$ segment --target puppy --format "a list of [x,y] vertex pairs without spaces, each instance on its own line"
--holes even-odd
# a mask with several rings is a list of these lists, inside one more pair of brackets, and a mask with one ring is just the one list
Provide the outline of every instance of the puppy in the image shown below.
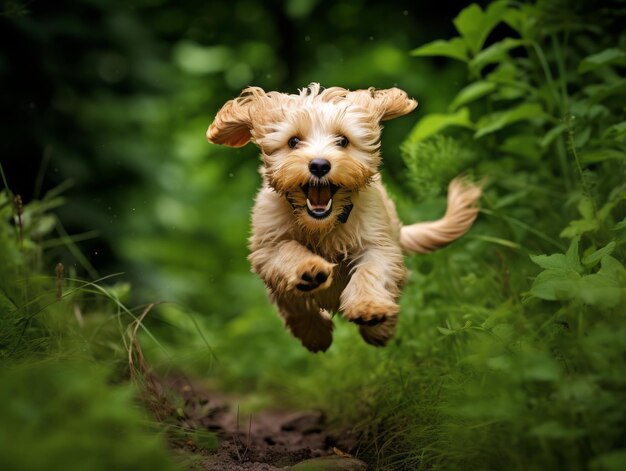
[[263,180],[252,214],[252,233],[249,242],[252,270],[261,277],[287,328],[311,352],[326,351],[332,343],[333,313],[339,312],[348,320],[358,325],[361,336],[369,345],[384,346],[394,334],[398,319],[398,299],[407,274],[402,251],[426,253],[447,245],[468,230],[479,212],[476,203],[482,192],[479,187],[454,179],[449,187],[447,212],[441,220],[403,226],[382,184],[379,169],[381,162],[380,150],[381,122],[408,114],[418,103],[397,87],[383,90],[370,89],[351,91],[337,87],[324,89],[315,82],[298,94],[268,93],[257,87],[246,88],[239,97],[227,102],[217,114],[206,135],[211,143],[240,147],[252,140],[260,149],[263,164],[260,170]]

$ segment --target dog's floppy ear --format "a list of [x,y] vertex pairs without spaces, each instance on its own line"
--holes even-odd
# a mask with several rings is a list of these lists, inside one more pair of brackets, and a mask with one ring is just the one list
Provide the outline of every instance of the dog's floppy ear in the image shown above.
[[228,101],[218,112],[213,122],[209,127],[207,131],[206,136],[209,142],[217,144],[222,144],[233,147],[239,147],[243,146],[249,142],[251,138],[251,129],[253,128],[256,111],[256,106],[260,98],[266,95],[264,91],[257,87],[250,87],[242,91],[241,96],[235,99]]
[[376,106],[381,114],[380,120],[383,121],[393,119],[407,114],[415,109],[418,104],[416,100],[409,98],[406,92],[400,89],[394,87],[394,88],[379,90],[370,89],[375,106]]
[[347,94],[346,98],[355,103],[368,109],[381,121],[389,120],[407,114],[417,107],[417,101],[408,97],[406,92],[398,88],[382,89],[376,89],[372,87],[366,90],[358,90]]

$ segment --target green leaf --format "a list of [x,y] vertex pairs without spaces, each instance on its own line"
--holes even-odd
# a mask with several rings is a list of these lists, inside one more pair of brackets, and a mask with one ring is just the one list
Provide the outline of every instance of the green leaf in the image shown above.
[[607,308],[614,308],[626,299],[626,270],[620,262],[609,255],[614,249],[617,243],[613,242],[586,257],[583,261],[588,267],[595,265],[599,259],[601,266],[600,270],[595,274],[580,276],[583,268],[579,260],[578,251],[579,237],[575,237],[565,255],[561,254],[545,255],[531,257],[532,261],[547,269],[537,276],[534,281],[529,293],[538,298],[551,301],[562,300],[576,300],[589,305]]
[[604,255],[601,260],[601,269],[595,274],[589,275],[582,278],[577,291],[577,297],[583,302],[590,305],[608,308],[616,307],[626,300],[626,270],[618,260],[608,255]]
[[506,139],[503,145],[498,148],[504,152],[523,157],[526,160],[538,162],[542,156],[537,145],[537,140],[535,136],[526,134],[516,134]]
[[567,238],[576,237],[588,232],[593,232],[598,230],[599,226],[597,220],[590,220],[581,219],[577,220],[571,221],[567,227],[560,232],[559,237]]
[[626,268],[624,268],[623,264],[613,257],[609,255],[605,255],[601,261],[601,269],[598,273],[603,273],[609,276],[626,288],[626,283],[622,283],[626,277]]
[[576,298],[588,305],[609,308],[617,307],[626,297],[626,288],[617,284],[613,278],[599,272],[599,273],[586,276],[581,279],[576,290]]
[[441,327],[438,326],[437,328],[440,333],[446,336],[452,335],[455,334],[455,331],[447,328]]
[[418,122],[410,134],[408,140],[413,143],[422,141],[450,126],[460,126],[469,128],[473,128],[473,124],[470,119],[469,110],[464,108],[453,114],[431,114],[427,115]]
[[518,74],[518,70],[515,65],[511,62],[504,62],[495,68],[491,73],[487,75],[486,79],[499,85],[509,83],[513,83],[517,80]]
[[616,223],[612,230],[620,230],[626,228],[626,217],[621,221],[617,223]]
[[480,119],[476,126],[478,129],[474,136],[478,138],[494,132],[519,121],[534,119],[545,119],[547,115],[545,114],[540,105],[533,103],[523,103],[510,110],[495,112],[487,115]]
[[467,62],[469,59],[466,46],[464,42],[461,38],[456,37],[449,40],[450,41],[441,40],[437,40],[422,46],[410,52],[412,56],[445,56]]
[[530,294],[541,299],[555,301],[555,300],[572,299],[577,296],[578,286],[583,268],[580,262],[578,253],[579,249],[579,237],[575,237],[571,242],[566,254],[539,255],[530,257],[533,262],[546,269],[536,277],[530,290]]
[[460,90],[452,102],[449,107],[449,111],[455,111],[460,107],[476,100],[490,93],[496,89],[496,85],[494,83],[485,81],[477,81],[472,83]]
[[592,84],[584,88],[584,93],[590,97],[590,103],[595,104],[599,103],[610,97],[616,96],[620,97],[626,94],[626,79],[611,79],[611,81],[598,84]]
[[578,255],[578,247],[580,238],[576,237],[571,242],[566,254],[538,255],[534,256],[530,256],[531,260],[536,264],[545,269],[570,270],[581,273],[582,269]]
[[618,200],[612,200],[614,201],[609,201],[602,206],[597,212],[598,213],[594,216],[598,221],[603,222],[611,212],[618,202]]
[[527,12],[520,9],[509,8],[507,11],[505,11],[502,17],[502,21],[516,31],[522,36],[526,36],[524,33],[526,28],[529,26],[529,18]]
[[606,119],[611,117],[611,112],[605,105],[599,104],[593,104],[591,100],[581,99],[583,100],[572,100],[570,109],[572,116],[583,118],[590,120]]
[[579,273],[582,272],[583,268],[580,262],[579,253],[579,245],[580,237],[574,237],[570,244],[567,251],[565,255],[566,256],[567,268],[574,270]]
[[540,143],[541,147],[545,148],[549,146],[556,138],[564,134],[567,129],[566,124],[562,123],[553,128],[545,134]]
[[460,13],[453,21],[456,28],[465,41],[470,50],[473,54],[477,54],[482,47],[487,37],[496,25],[502,21],[508,9],[506,2],[501,1],[492,3],[485,12],[478,4],[473,4],[464,9]]
[[610,48],[599,53],[588,56],[582,60],[578,67],[578,72],[583,73],[602,67],[613,64],[626,64],[626,52],[615,48]]
[[512,49],[521,46],[525,43],[523,40],[510,38],[507,38],[490,46],[479,52],[470,62],[470,67],[477,72],[480,72],[485,66],[489,64],[501,62],[508,57],[507,52]]
[[580,159],[582,163],[588,164],[601,162],[609,160],[624,160],[626,157],[625,153],[617,150],[611,149],[595,149],[580,153]]
[[581,219],[571,221],[567,227],[560,233],[560,237],[574,237],[582,235],[583,233],[596,231],[599,227],[599,221],[596,216],[592,201],[587,197],[582,197],[578,205],[578,210],[582,217]]
[[498,89],[493,95],[494,101],[504,101],[508,102],[507,104],[519,99],[522,100],[526,100],[528,95],[528,91],[516,86],[506,85],[502,84]]
[[567,259],[564,254],[555,254],[549,255],[541,254],[543,255],[530,256],[531,261],[536,264],[545,269],[567,269]]
[[581,277],[578,273],[570,270],[562,270],[547,270],[539,274],[535,279],[530,290],[530,294],[541,299],[553,301],[567,299],[571,299],[577,291],[578,283]]
[[592,267],[598,263],[606,255],[610,255],[615,248],[617,242],[613,241],[608,244],[602,248],[597,250],[594,252],[584,257],[582,261],[583,264],[588,267]]
[[613,125],[609,127],[603,132],[602,137],[604,138],[608,138],[622,140],[626,135],[626,120],[621,122]]

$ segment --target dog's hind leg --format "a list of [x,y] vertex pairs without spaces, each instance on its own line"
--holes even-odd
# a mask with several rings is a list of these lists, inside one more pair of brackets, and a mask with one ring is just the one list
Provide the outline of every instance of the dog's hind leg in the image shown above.
[[382,323],[375,325],[359,325],[359,331],[361,336],[368,344],[376,346],[385,346],[390,338],[392,338],[395,333],[398,318],[397,314],[389,317]]
[[326,351],[330,346],[332,342],[332,333],[334,326],[331,316],[327,311],[311,306],[304,306],[304,303],[298,306],[290,305],[288,309],[279,303],[279,308],[280,314],[284,321],[286,327],[290,330],[293,335],[301,341],[302,345],[312,352]]
[[382,243],[378,246],[369,248],[356,260],[350,280],[341,295],[341,303],[340,310],[346,319],[359,325],[359,330],[365,341],[373,345],[382,346],[394,335],[399,309],[397,302],[400,294],[400,288],[406,276],[406,269],[403,263],[402,253],[397,245]]

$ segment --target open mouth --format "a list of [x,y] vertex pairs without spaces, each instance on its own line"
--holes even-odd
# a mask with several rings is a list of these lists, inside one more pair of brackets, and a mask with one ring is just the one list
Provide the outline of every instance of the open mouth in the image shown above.
[[319,183],[314,185],[308,184],[301,187],[307,198],[306,205],[308,214],[314,218],[319,219],[323,219],[329,216],[332,211],[333,199],[332,199],[339,187],[335,185]]

